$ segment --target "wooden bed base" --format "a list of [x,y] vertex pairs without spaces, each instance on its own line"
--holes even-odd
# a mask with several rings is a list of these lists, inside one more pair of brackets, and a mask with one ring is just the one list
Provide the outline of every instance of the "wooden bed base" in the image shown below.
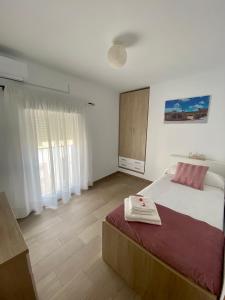
[[154,256],[106,221],[104,221],[102,228],[103,237],[102,242],[102,254],[104,261],[114,269],[126,282],[129,286],[142,296],[142,299],[155,300],[216,300],[217,297],[196,284],[167,265]]

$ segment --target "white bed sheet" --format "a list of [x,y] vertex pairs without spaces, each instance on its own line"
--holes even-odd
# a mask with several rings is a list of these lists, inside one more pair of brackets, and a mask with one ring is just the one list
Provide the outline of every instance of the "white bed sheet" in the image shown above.
[[190,216],[196,219],[207,222],[209,224],[222,230],[223,230],[224,218],[224,193],[221,189],[214,187],[205,185],[203,191],[198,190],[187,186],[171,182],[172,175],[165,174],[156,181],[138,193],[142,195],[150,197],[154,202],[160,204],[176,211]]
[[[171,182],[172,175],[165,174],[156,181],[139,192],[141,195],[150,197],[156,203],[160,204],[176,211],[190,216],[196,219],[207,222],[209,224],[222,230],[224,230],[224,191],[220,189],[213,187],[205,185],[203,191],[201,191],[179,184]],[[225,293],[225,275],[224,277],[223,286],[220,298],[220,300],[223,300]],[[225,264],[224,266],[224,275],[225,273]]]

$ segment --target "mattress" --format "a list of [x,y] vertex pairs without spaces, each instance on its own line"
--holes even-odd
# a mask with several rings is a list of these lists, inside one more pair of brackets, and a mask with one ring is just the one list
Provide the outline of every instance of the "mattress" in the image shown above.
[[206,222],[211,225],[219,229],[223,230],[224,218],[224,191],[218,188],[210,186],[205,185],[203,191],[198,190],[179,184],[171,182],[172,175],[167,174],[164,175],[152,184],[146,187],[146,188],[139,192],[139,194],[150,197],[154,202],[162,205],[172,209],[176,211],[187,215],[199,220]]

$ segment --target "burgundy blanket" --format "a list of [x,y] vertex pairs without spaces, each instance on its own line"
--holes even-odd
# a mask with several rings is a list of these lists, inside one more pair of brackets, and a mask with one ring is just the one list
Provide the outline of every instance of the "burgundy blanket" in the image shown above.
[[204,222],[195,219],[183,214],[174,211],[166,207],[159,205],[157,207],[162,222],[162,226],[153,225],[136,222],[127,222],[124,218],[124,206],[121,205],[108,215],[106,220],[161,260],[205,289],[219,297],[222,288],[223,270],[224,244],[224,235],[222,231]]

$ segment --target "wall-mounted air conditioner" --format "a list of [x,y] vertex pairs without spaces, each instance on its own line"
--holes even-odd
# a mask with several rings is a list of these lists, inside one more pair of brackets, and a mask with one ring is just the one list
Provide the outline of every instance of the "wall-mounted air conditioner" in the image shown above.
[[0,77],[4,78],[11,79],[19,81],[24,81],[27,79],[28,75],[27,67],[26,63],[13,59],[4,56],[0,56]]

